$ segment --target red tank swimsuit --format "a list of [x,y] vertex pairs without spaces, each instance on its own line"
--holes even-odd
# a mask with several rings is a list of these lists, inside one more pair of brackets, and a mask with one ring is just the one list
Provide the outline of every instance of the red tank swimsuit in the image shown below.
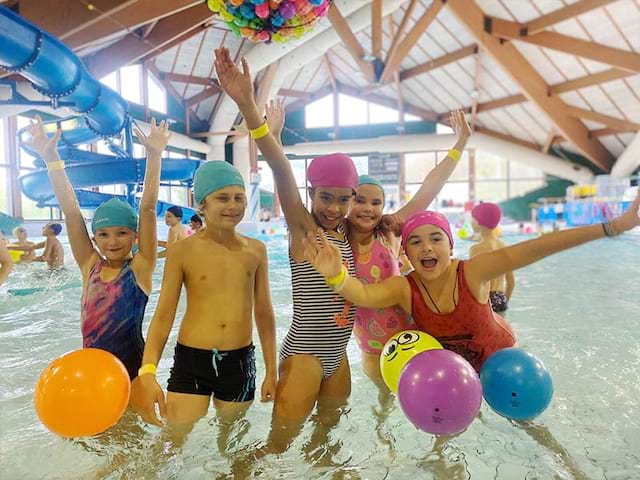
[[479,372],[485,360],[497,350],[514,346],[516,342],[515,334],[506,320],[499,315],[494,313],[489,302],[482,304],[475,299],[469,290],[464,275],[464,262],[460,260],[457,268],[458,288],[458,304],[453,312],[446,314],[438,314],[431,311],[426,304],[422,295],[423,286],[417,284],[412,274],[407,277],[411,288],[412,314],[414,321],[420,330],[425,332],[434,337],[442,344],[445,349],[451,350],[461,355]]

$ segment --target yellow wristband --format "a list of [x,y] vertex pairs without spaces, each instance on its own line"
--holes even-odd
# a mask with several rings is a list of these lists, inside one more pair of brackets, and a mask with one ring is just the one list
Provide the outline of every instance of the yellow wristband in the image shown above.
[[253,139],[256,140],[260,139],[268,135],[270,130],[269,129],[268,124],[265,122],[260,126],[255,129],[249,131]]
[[343,265],[341,270],[339,274],[337,276],[329,278],[326,279],[326,283],[331,287],[335,287],[343,283],[346,278],[347,274],[347,270],[345,266]]
[[149,363],[142,365],[138,371],[138,376],[140,376],[146,374],[150,374],[155,375],[157,371],[157,366],[153,364]]
[[47,162],[46,164],[47,170],[51,172],[52,171],[62,170],[65,168],[65,164],[63,161],[59,160],[60,161],[51,162]]
[[453,149],[451,149],[448,153],[448,155],[447,156],[453,159],[457,162],[460,160],[461,156],[462,155],[460,151]]

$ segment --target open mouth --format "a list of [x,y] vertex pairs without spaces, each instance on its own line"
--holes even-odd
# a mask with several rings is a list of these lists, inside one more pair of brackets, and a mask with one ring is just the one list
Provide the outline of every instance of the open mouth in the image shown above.
[[424,268],[428,270],[433,270],[436,266],[438,262],[438,260],[434,258],[428,258],[421,260],[421,263]]

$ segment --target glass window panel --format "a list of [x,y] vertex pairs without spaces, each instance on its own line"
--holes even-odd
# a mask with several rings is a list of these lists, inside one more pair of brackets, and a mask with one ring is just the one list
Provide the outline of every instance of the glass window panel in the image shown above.
[[468,182],[449,182],[451,183],[446,183],[436,198],[434,202],[436,205],[445,206],[451,206],[462,207],[469,199],[469,186]]
[[164,88],[151,74],[147,75],[148,101],[148,105],[150,109],[158,112],[166,114],[167,112],[167,103],[166,92]]
[[297,186],[306,188],[306,164],[304,159],[296,159],[294,160],[290,160],[291,165],[296,181]]
[[121,78],[121,94],[123,98],[132,102],[140,104],[142,103],[141,88],[141,69],[139,65],[132,65],[121,68],[120,72]]
[[507,179],[507,160],[503,158],[484,152],[479,151],[476,153],[475,164],[476,179]]
[[158,198],[159,200],[171,203],[171,198],[170,187],[165,186],[161,186],[159,189],[159,193]]
[[273,173],[266,161],[260,161],[258,165],[259,165],[259,172],[261,177],[260,182],[260,188],[267,191],[274,193],[275,187]]
[[356,167],[357,171],[359,175],[364,175],[368,174],[368,156],[358,156],[354,157],[351,157]]
[[117,91],[117,76],[116,72],[113,72],[108,75],[100,79],[100,82],[112,89],[112,90]]
[[543,179],[545,175],[543,171],[539,169],[534,166],[525,164],[520,162],[510,161],[509,169],[510,178],[515,179],[531,179],[538,178]]
[[407,122],[411,122],[422,121],[422,118],[419,117],[408,113],[405,113],[404,117],[404,121]]
[[4,138],[5,134],[4,125],[4,121],[1,117],[0,119],[0,164],[9,164],[9,160],[10,159],[5,156],[5,145]]
[[367,102],[356,98],[341,94],[339,96],[339,124],[343,126],[352,125],[365,125],[368,121],[368,107]]
[[9,187],[10,169],[5,167],[0,167],[0,211],[11,214],[10,208],[9,195]]
[[409,153],[405,154],[405,180],[407,184],[412,183],[421,183],[426,175],[435,167],[436,157],[434,152],[422,152],[420,153]]
[[187,206],[188,202],[187,197],[188,199],[188,190],[186,187],[176,186],[171,186],[171,195],[172,203],[183,206]]
[[373,124],[386,123],[394,123],[399,122],[399,113],[397,110],[385,107],[377,104],[369,103],[369,123]]
[[497,203],[508,199],[507,190],[507,181],[478,181],[476,184],[476,201],[493,202]]
[[305,124],[307,128],[333,127],[333,95],[328,95],[306,106],[305,111]]

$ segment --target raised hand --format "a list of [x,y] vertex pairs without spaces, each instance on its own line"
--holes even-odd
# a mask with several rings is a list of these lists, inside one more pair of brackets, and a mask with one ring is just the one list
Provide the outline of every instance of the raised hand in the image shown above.
[[58,128],[53,137],[49,138],[45,130],[41,117],[38,114],[35,118],[36,122],[31,122],[29,129],[31,140],[27,144],[35,150],[41,158],[47,162],[53,162],[59,160],[57,149],[57,144],[61,136],[62,131]]
[[133,129],[141,144],[145,147],[148,156],[160,157],[168,142],[172,134],[169,131],[168,121],[162,120],[159,126],[156,126],[156,122],[155,118],[152,118],[151,123],[151,129],[148,136],[144,135],[137,127]]
[[314,269],[326,278],[333,278],[340,274],[342,267],[342,261],[341,254],[338,248],[329,242],[324,231],[318,229],[320,240],[317,240],[312,231],[308,231],[303,239],[304,258],[314,267]]
[[450,113],[449,118],[450,124],[456,135],[458,140],[462,140],[466,141],[470,136],[472,132],[470,126],[466,120],[464,112],[461,110],[455,110]]
[[272,100],[265,106],[266,119],[269,129],[276,139],[279,139],[284,126],[285,118],[285,111],[282,99],[276,100]]
[[233,61],[227,48],[215,49],[215,67],[219,83],[222,89],[238,104],[249,101],[255,101],[253,97],[253,85],[248,64],[243,57],[242,60],[243,72],[238,68]]

